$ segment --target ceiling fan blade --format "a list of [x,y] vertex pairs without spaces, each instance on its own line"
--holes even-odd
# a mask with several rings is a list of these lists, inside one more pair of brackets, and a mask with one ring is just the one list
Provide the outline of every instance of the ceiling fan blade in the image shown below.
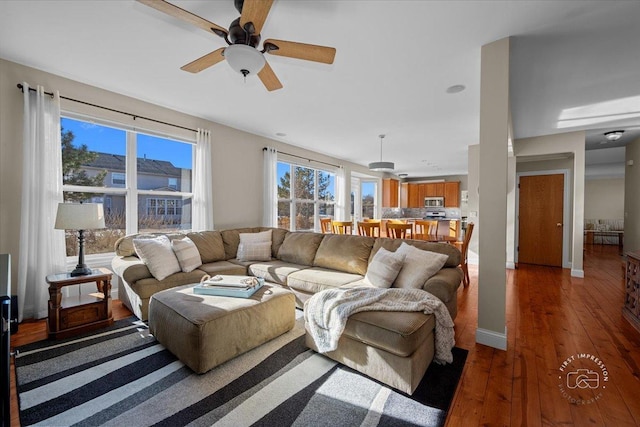
[[193,73],[197,73],[218,63],[224,60],[223,52],[225,48],[220,48],[195,60],[181,67],[181,70],[186,71]]
[[159,11],[201,28],[210,33],[216,34],[215,30],[228,34],[227,29],[198,16],[166,1],[162,0],[136,0],[139,2],[155,9]]
[[[274,55],[284,56],[294,58],[329,64],[333,63],[335,56],[336,50],[335,48],[288,41],[271,39],[267,39],[264,43],[265,48],[267,53]],[[277,47],[277,49],[273,49],[271,45]]]
[[283,87],[281,83],[273,71],[268,62],[266,62],[262,70],[258,74],[258,76],[268,91],[272,91],[280,89]]
[[240,19],[240,26],[244,29],[245,24],[251,22],[254,27],[254,34],[259,35],[272,5],[273,0],[244,0],[244,2]]

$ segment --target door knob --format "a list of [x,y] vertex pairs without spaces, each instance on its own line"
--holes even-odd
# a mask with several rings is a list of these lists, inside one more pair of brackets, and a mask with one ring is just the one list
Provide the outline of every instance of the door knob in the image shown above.
[[563,224],[561,223],[557,223],[556,226],[558,227],[562,227]]

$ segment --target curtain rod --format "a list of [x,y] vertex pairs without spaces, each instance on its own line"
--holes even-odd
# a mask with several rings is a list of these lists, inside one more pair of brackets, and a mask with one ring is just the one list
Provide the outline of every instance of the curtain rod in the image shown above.
[[[134,120],[138,118],[153,122],[170,126],[194,132],[197,132],[197,130],[182,126],[142,116],[119,110],[114,109],[75,99],[63,96],[59,98],[74,102],[106,110],[113,112],[131,116]],[[20,90],[24,92],[24,88],[22,84],[18,82],[17,86]],[[43,92],[46,94],[53,97],[54,94],[50,92]],[[29,91],[36,91],[36,89],[29,87]]]
[[[302,156],[297,155],[279,151],[277,152],[288,156],[289,156],[301,159],[311,162],[311,161],[314,162],[331,166],[338,168],[342,168],[343,166],[330,163],[322,161],[310,159]],[[264,146],[263,151],[265,151],[269,148],[265,147]]]

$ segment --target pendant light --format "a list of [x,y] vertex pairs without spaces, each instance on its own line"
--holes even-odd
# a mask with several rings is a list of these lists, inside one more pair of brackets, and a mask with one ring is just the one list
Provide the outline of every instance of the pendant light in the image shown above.
[[386,172],[392,172],[394,169],[394,162],[386,162],[382,161],[382,143],[385,136],[384,134],[379,135],[380,139],[380,162],[371,162],[368,166],[371,171]]

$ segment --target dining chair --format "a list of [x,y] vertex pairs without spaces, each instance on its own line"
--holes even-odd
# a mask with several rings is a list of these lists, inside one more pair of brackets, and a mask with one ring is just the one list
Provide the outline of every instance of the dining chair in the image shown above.
[[389,222],[386,227],[387,229],[387,236],[390,238],[400,238],[404,239],[407,238],[407,232],[411,233],[413,228],[413,224],[399,223],[393,223]]
[[352,227],[353,225],[351,221],[332,221],[332,229],[333,233],[338,234],[352,234]]
[[433,236],[437,237],[438,228],[438,224],[439,224],[437,220],[415,220],[414,224],[415,228],[415,238],[418,239],[426,240],[428,236]]
[[325,234],[333,232],[332,231],[332,219],[330,218],[320,218],[320,220],[321,232]]
[[380,237],[380,221],[376,222],[358,222],[357,224],[358,230],[358,234],[362,236],[376,237]]
[[468,270],[468,265],[467,261],[468,257],[468,248],[474,226],[474,223],[469,223],[466,228],[465,235],[463,242],[456,242],[455,245],[460,249],[461,253],[461,261],[460,266],[463,272],[463,286],[468,288],[470,281]]

